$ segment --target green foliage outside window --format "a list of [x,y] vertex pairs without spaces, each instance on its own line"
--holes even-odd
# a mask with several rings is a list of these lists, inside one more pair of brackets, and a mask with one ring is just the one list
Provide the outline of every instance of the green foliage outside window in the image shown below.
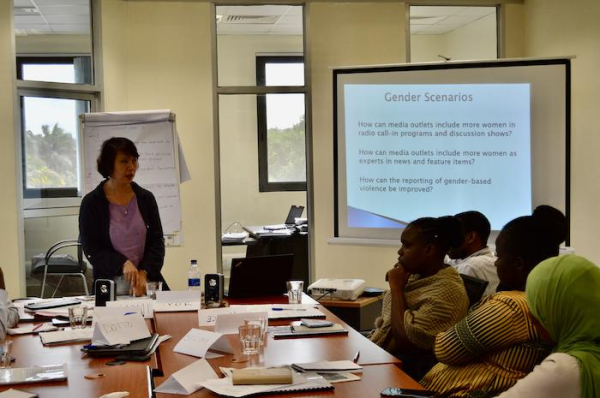
[[303,115],[298,123],[289,128],[284,129],[274,128],[268,128],[268,154],[269,176],[269,182],[275,182],[306,181],[305,148],[305,118]]
[[72,134],[65,132],[56,122],[51,131],[49,125],[42,125],[42,134],[34,134],[31,130],[27,130],[25,134],[26,162],[26,180],[27,188],[75,187],[77,187],[77,144]]

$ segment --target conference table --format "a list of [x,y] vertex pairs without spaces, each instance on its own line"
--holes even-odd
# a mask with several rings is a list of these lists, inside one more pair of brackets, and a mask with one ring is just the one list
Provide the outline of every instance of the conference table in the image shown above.
[[[173,348],[192,328],[213,329],[210,327],[198,327],[198,312],[156,312],[153,320],[147,320],[150,330],[161,335],[167,334],[173,337],[161,344],[148,362],[128,362],[119,366],[107,366],[111,358],[88,358],[80,352],[81,342],[56,346],[43,346],[37,335],[8,336],[13,340],[13,355],[17,358],[14,367],[68,363],[68,380],[61,382],[27,384],[0,387],[1,392],[11,387],[37,393],[41,398],[74,396],[83,397],[98,397],[109,392],[128,391],[131,397],[150,397],[165,398],[179,396],[172,394],[156,393],[152,396],[152,385],[158,386],[175,372],[199,359],[195,357],[173,352]],[[235,353],[207,360],[219,376],[219,367],[275,366],[324,360],[351,360],[360,351],[358,362],[363,368],[360,381],[336,383],[334,390],[316,391],[289,394],[268,394],[277,397],[307,396],[314,397],[377,397],[384,388],[392,386],[414,389],[423,389],[418,383],[402,372],[399,360],[374,344],[305,294],[302,303],[313,305],[325,314],[327,319],[341,324],[349,331],[348,335],[336,335],[283,339],[274,339],[269,335],[262,354],[250,357],[245,361],[235,361],[242,358],[237,335],[226,335]],[[286,296],[255,299],[230,300],[229,304],[282,304],[287,302]],[[216,397],[217,395],[204,388],[190,395],[194,397]],[[287,325],[291,320],[269,320],[269,326]],[[103,374],[98,378],[84,378],[98,375]]]

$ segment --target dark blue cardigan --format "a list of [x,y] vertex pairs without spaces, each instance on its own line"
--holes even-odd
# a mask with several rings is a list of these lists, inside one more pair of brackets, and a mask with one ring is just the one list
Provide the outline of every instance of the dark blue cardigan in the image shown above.
[[[79,214],[79,228],[81,244],[87,258],[93,267],[94,281],[98,279],[113,279],[122,274],[123,266],[128,259],[120,253],[115,251],[111,242],[109,232],[110,221],[109,204],[104,192],[103,185],[107,181],[103,181],[92,191],[85,196],[82,201]],[[161,273],[165,254],[164,237],[157,204],[153,194],[149,191],[132,182],[132,187],[136,197],[139,209],[147,229],[144,255],[137,268],[146,271],[148,275],[148,280],[155,281],[162,281],[164,291],[169,289]]]

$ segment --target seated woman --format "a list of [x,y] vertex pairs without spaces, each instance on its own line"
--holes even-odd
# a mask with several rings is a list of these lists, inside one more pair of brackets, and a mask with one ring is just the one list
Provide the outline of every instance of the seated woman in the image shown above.
[[444,257],[450,247],[458,247],[462,242],[461,224],[452,216],[436,218],[420,218],[410,223],[404,230],[401,237],[402,246],[398,252],[398,263],[386,274],[391,288],[384,295],[382,314],[376,321],[376,328],[368,335],[372,341],[404,361],[403,368],[408,374],[414,377],[424,373],[431,364],[433,343],[436,334],[449,328],[466,314],[469,302],[462,280],[456,270],[444,263]]
[[560,243],[566,238],[566,219],[560,211],[549,206],[540,206],[529,216],[520,217],[509,222],[502,230],[496,240],[496,250],[498,258],[496,262],[500,285],[511,290],[494,294],[485,299],[473,308],[467,317],[445,332],[436,337],[434,351],[439,363],[432,368],[420,382],[427,389],[439,392],[441,397],[492,397],[508,389],[527,374],[548,355],[551,347],[542,340],[540,330],[532,321],[524,293],[526,281],[530,271],[541,261],[558,255]]
[[600,318],[597,313],[600,306],[600,270],[596,265],[581,257],[572,255],[549,258],[537,266],[531,273],[527,281],[526,294],[528,305],[535,319],[547,333],[547,337],[557,344],[553,352],[527,376],[519,381],[510,389],[498,398],[595,398],[600,396]]
[[17,327],[19,320],[19,316],[17,308],[8,300],[8,295],[6,289],[2,268],[0,268],[0,341],[4,340],[6,336],[7,329]]
[[133,142],[126,138],[113,137],[103,143],[97,162],[99,173],[106,179],[83,198],[80,209],[79,220],[80,239],[87,258],[93,266],[94,282],[99,278],[116,280],[117,294],[145,295],[147,281],[163,281],[163,289],[168,290],[161,272],[165,254],[163,232],[157,203],[153,194],[133,182],[138,166],[139,155]]

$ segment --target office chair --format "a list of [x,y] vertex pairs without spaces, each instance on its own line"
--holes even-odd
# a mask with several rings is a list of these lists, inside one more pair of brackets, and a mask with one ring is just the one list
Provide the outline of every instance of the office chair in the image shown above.
[[[52,295],[54,297],[65,276],[76,276],[81,277],[83,284],[85,295],[89,295],[89,291],[85,275],[87,268],[87,264],[83,259],[83,254],[81,244],[76,240],[64,240],[56,243],[49,248],[44,258],[44,261],[34,267],[31,273],[36,274],[43,272],[40,297],[43,298],[44,294],[47,276],[61,276],[61,277]],[[56,252],[69,247],[77,247],[77,262],[71,258],[59,258],[53,257]]]
[[484,280],[468,275],[460,274],[462,279],[470,302],[469,307],[470,307],[477,303],[482,297],[489,283],[488,281]]

